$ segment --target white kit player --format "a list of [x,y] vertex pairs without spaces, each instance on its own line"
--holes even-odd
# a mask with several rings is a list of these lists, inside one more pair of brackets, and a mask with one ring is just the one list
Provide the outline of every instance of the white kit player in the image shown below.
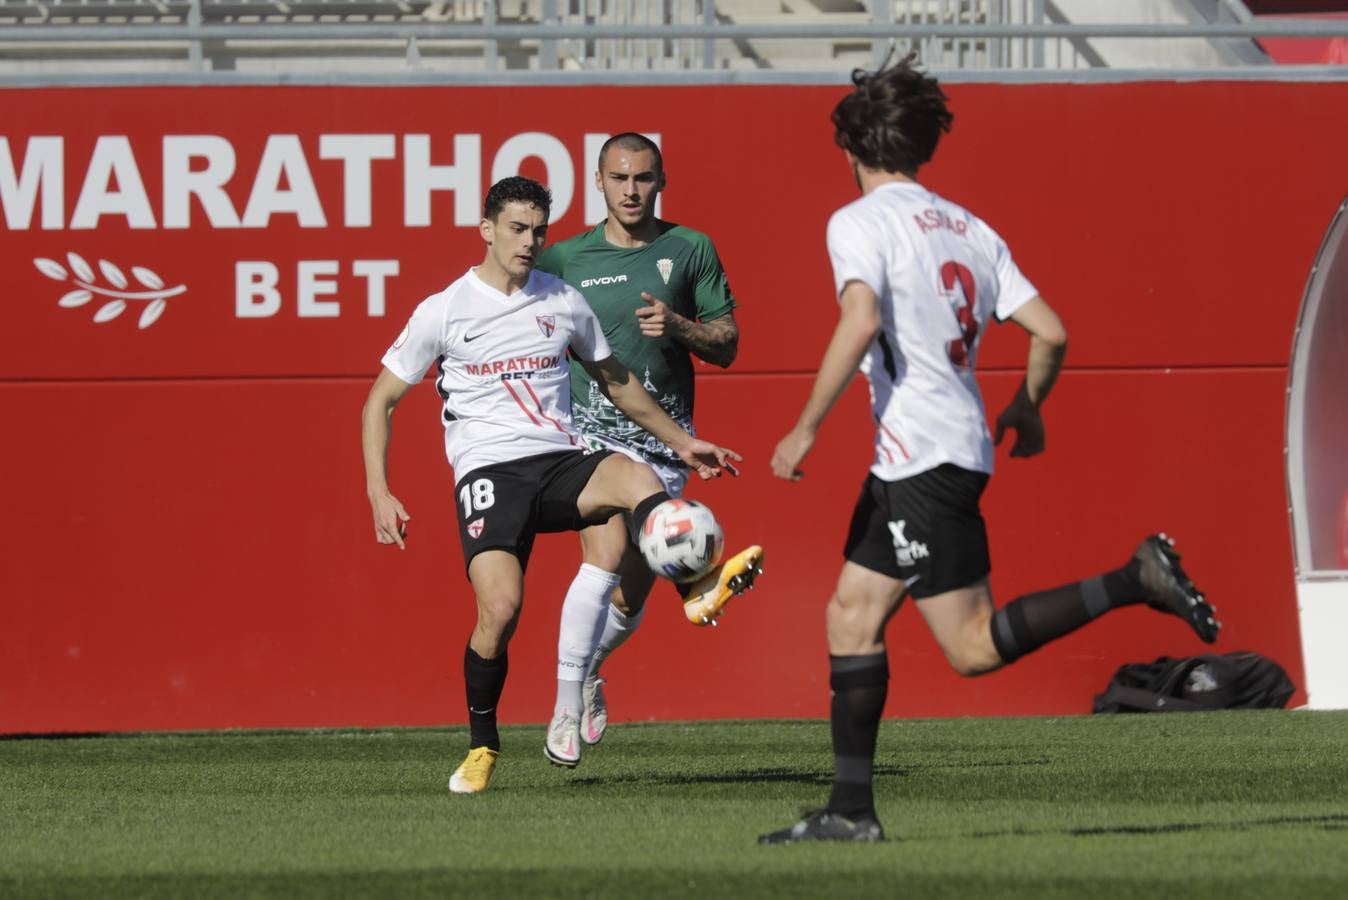
[[964,676],[988,673],[1120,606],[1144,603],[1183,618],[1203,641],[1214,641],[1219,627],[1209,606],[1179,565],[1179,557],[1162,534],[1146,537],[1124,567],[1079,582],[1023,596],[996,610],[989,589],[990,555],[979,501],[993,468],[993,444],[973,369],[979,344],[990,322],[1011,320],[1030,334],[1025,380],[996,423],[996,443],[1008,429],[1016,433],[1011,457],[1033,456],[1044,449],[1044,429],[1039,411],[1061,367],[1068,339],[1059,318],[1017,267],[1005,243],[984,221],[919,184],[915,178],[954,119],[937,82],[914,68],[911,56],[884,70],[853,72],[853,89],[834,109],[835,141],[843,150],[863,196],[834,213],[826,233],[841,315],[798,423],[778,444],[771,463],[775,476],[794,481],[824,419],[859,367],[869,381],[875,457],[855,508],[844,548],[845,563],[827,608],[835,776],[827,807],[759,840],[773,844],[812,840],[876,841],[884,837],[874,806],[872,775],[876,738],[889,684],[884,628],[904,598],[910,595],[952,667]]
[[[540,183],[514,176],[494,184],[486,196],[480,232],[487,247],[483,262],[445,289],[422,302],[387,354],[364,407],[362,436],[368,493],[378,542],[404,548],[408,513],[387,486],[387,457],[392,413],[401,398],[434,366],[445,428],[445,449],[456,478],[456,502],[467,573],[476,598],[477,620],[465,651],[464,671],[470,729],[470,751],[448,783],[454,793],[474,793],[487,789],[500,749],[496,710],[507,674],[507,646],[517,624],[523,601],[523,576],[536,533],[576,530],[605,521],[618,512],[630,512],[632,527],[638,530],[649,512],[669,497],[651,468],[612,451],[586,452],[571,426],[568,351],[574,354],[615,406],[667,445],[703,479],[734,470],[735,453],[688,435],[613,356],[598,322],[582,295],[558,278],[532,270],[546,236],[551,195]],[[611,554],[615,565],[628,540],[620,535]]]

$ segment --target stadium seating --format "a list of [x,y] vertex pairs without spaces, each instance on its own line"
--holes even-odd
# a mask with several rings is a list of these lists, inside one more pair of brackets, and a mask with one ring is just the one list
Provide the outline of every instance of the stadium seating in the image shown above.
[[[58,76],[82,73],[194,73],[211,72],[384,74],[395,80],[410,71],[435,72],[623,70],[631,72],[688,70],[834,72],[875,61],[894,45],[900,50],[915,49],[932,68],[998,70],[1245,66],[1270,64],[1253,39],[1202,37],[1203,25],[1251,20],[1238,0],[1120,0],[1105,5],[1094,0],[0,0],[0,76]],[[1160,39],[1090,36],[1089,25],[1129,24],[1193,26],[1197,36]],[[703,26],[740,29],[726,36],[594,36],[596,27]],[[1082,25],[1088,30],[1066,36],[1024,36],[977,32],[1005,26]],[[543,24],[567,30],[562,34],[532,36],[527,29]],[[788,28],[788,34],[744,35],[743,28]],[[483,26],[516,26],[509,36],[482,34]],[[960,33],[933,34],[930,29],[957,28]]]

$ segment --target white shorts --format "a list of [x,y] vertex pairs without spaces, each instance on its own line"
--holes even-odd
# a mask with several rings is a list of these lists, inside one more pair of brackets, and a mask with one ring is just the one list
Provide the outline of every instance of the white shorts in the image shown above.
[[592,450],[601,450],[605,449],[620,453],[637,462],[649,466],[655,473],[661,482],[666,492],[672,497],[681,497],[690,476],[690,470],[686,467],[677,467],[654,463],[624,445],[594,434],[581,434],[583,445]]

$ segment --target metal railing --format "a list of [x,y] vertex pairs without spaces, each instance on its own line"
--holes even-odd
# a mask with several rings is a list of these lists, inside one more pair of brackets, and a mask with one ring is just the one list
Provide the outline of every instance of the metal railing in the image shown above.
[[[387,81],[522,76],[541,82],[567,75],[572,80],[690,80],[771,80],[771,73],[816,72],[826,80],[842,79],[853,65],[876,65],[892,52],[917,51],[927,68],[948,73],[975,70],[1003,75],[1051,70],[1102,70],[1110,67],[1095,46],[1104,41],[1203,40],[1247,45],[1243,65],[1225,67],[1237,73],[1288,74],[1257,51],[1257,37],[1348,38],[1348,20],[1269,19],[1171,24],[1144,23],[1076,24],[1065,21],[1053,0],[875,0],[834,11],[753,16],[751,0],[683,0],[217,0],[0,0],[0,81],[55,83],[94,81],[109,75],[127,80]],[[1316,69],[1316,77],[1348,77],[1348,67]]]
[[[601,69],[655,68],[710,69],[716,66],[714,39],[681,38],[626,39],[615,37],[602,38],[588,35],[568,40],[559,48],[560,58],[582,68]],[[544,22],[588,30],[601,26],[641,25],[660,28],[699,25],[715,28],[718,24],[715,0],[664,0],[657,2],[626,0],[543,0]]]

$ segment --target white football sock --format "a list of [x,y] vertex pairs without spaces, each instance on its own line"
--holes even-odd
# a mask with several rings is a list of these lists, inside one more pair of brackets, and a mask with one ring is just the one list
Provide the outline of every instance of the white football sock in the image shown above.
[[596,675],[604,660],[633,634],[639,625],[644,613],[645,607],[629,615],[622,612],[610,602],[604,624],[602,634],[599,639],[587,675]]
[[588,664],[605,629],[605,610],[611,608],[610,597],[619,582],[619,576],[588,564],[582,564],[565,597],[562,609],[558,646],[557,693],[554,716],[566,709],[578,718],[582,707],[581,687],[587,671]]

